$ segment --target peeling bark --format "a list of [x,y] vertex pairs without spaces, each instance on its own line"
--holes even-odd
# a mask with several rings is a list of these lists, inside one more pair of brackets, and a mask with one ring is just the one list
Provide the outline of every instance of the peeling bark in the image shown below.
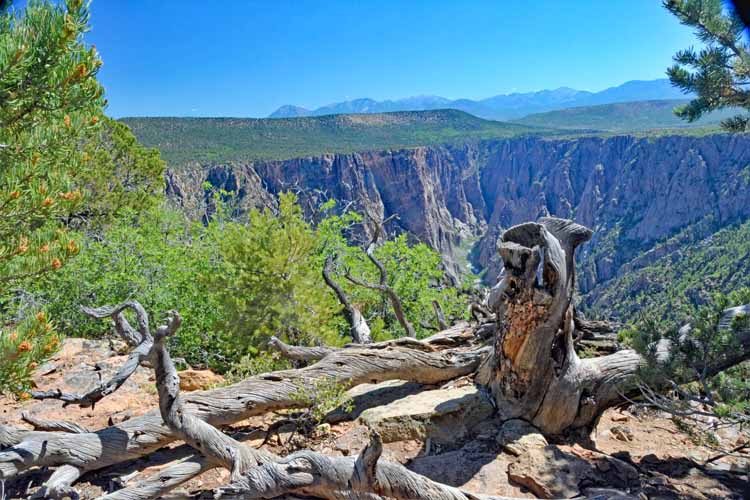
[[[576,319],[572,298],[575,287],[575,248],[590,238],[590,230],[571,221],[549,217],[536,222],[511,227],[503,235],[497,247],[504,264],[502,279],[492,291],[490,301],[498,318],[493,355],[484,362],[477,379],[490,387],[502,417],[526,419],[547,434],[557,434],[570,427],[588,426],[607,408],[622,400],[624,395],[636,388],[638,370],[646,361],[634,350],[623,350],[601,357],[580,359],[574,348],[574,339],[601,333],[606,325]],[[740,348],[717,366],[708,368],[707,373],[717,373],[750,357],[750,332],[739,332]],[[728,328],[732,317],[744,312],[746,305],[726,311],[720,327]],[[666,359],[673,346],[666,340],[656,346],[657,358]]]

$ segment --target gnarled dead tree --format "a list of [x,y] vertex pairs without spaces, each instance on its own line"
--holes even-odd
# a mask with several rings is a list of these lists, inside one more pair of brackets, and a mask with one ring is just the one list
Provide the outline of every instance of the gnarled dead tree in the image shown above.
[[[645,360],[634,350],[622,350],[606,356],[580,359],[574,349],[573,340],[576,336],[575,310],[572,300],[575,287],[575,248],[592,237],[590,230],[569,220],[547,217],[537,222],[521,224],[506,230],[497,246],[504,265],[504,273],[490,300],[498,319],[493,354],[482,366],[477,380],[489,386],[502,417],[526,419],[547,434],[555,434],[572,427],[588,426],[607,408],[622,400],[623,396],[637,388],[637,372]],[[724,360],[719,371],[750,358],[750,331],[740,332],[739,343],[741,347],[731,359]],[[669,341],[664,340],[654,347],[657,358],[666,359],[673,347]],[[724,313],[728,317],[735,314],[731,308]]]
[[[297,395],[300,390],[313,390],[317,381],[333,379],[346,386],[400,379],[411,380],[426,384],[436,384],[474,372],[488,350],[468,343],[472,335],[438,335],[434,344],[410,339],[333,350],[316,364],[304,368],[275,372],[251,377],[231,386],[187,394],[181,401],[182,412],[190,414],[197,427],[200,421],[214,428],[236,422],[251,416],[282,409],[300,407],[301,403]],[[0,425],[0,480],[11,478],[20,472],[36,466],[59,466],[43,489],[52,498],[68,494],[71,485],[81,474],[149,454],[172,441],[187,438],[167,426],[158,412],[152,412],[94,432],[79,433],[28,431]],[[179,326],[179,316],[172,314],[168,323],[158,328],[155,335],[150,334],[148,316],[139,303],[129,302],[118,306],[84,310],[88,315],[113,318],[116,332],[124,338],[132,335],[131,343],[137,346],[150,345],[150,349],[137,349],[139,363],[155,366],[159,358],[155,358],[156,340],[163,338]],[[153,481],[136,489],[149,495],[114,494],[111,498],[153,498],[206,470],[221,464],[213,458],[195,458],[168,468],[169,472],[162,471],[163,481]],[[84,397],[52,391],[37,395],[41,398],[58,398],[66,404],[90,405],[90,400]],[[133,330],[121,314],[127,308],[134,309],[139,320],[139,331]],[[129,363],[134,356],[130,356],[126,365],[115,377],[118,387],[125,381],[121,379],[123,372],[128,376],[134,372]]]
[[386,268],[374,254],[379,240],[384,231],[384,227],[386,223],[395,218],[395,214],[382,221],[375,217],[369,216],[373,223],[374,229],[372,237],[366,248],[365,252],[368,258],[378,270],[379,275],[379,279],[378,283],[371,283],[353,276],[347,271],[345,277],[353,284],[366,288],[379,291],[385,294],[389,301],[393,309],[399,323],[410,338],[416,338],[416,332],[412,324],[405,315],[401,301],[393,288],[388,285],[388,277]]
[[[84,473],[146,455],[174,440],[183,440],[198,453],[170,464],[157,474],[106,496],[107,500],[156,498],[207,469],[220,466],[232,470],[230,485],[215,493],[226,498],[292,498],[299,496],[338,499],[412,498],[420,500],[492,498],[444,485],[379,459],[379,440],[375,434],[369,446],[359,457],[328,457],[306,450],[283,458],[248,447],[217,429],[251,416],[301,405],[299,390],[312,390],[319,380],[334,379],[345,386],[399,379],[434,384],[471,374],[491,391],[502,419],[522,418],[550,435],[572,427],[587,426],[606,408],[620,401],[632,389],[637,389],[637,370],[645,361],[635,351],[625,350],[597,358],[580,359],[572,346],[577,331],[573,304],[575,248],[590,237],[591,231],[566,219],[544,218],[538,222],[518,225],[505,232],[498,247],[506,269],[491,304],[497,323],[484,323],[481,337],[462,324],[421,341],[412,338],[332,349],[275,345],[284,355],[319,361],[309,366],[254,376],[228,387],[180,395],[178,377],[163,341],[180,326],[179,315],[171,312],[166,323],[151,334],[147,313],[135,302],[85,311],[92,316],[113,318],[116,332],[133,347],[133,353],[114,379],[83,396],[52,392],[35,394],[40,398],[56,398],[67,404],[90,406],[120,385],[140,365],[155,367],[160,401],[160,410],[93,432],[56,423],[38,423],[41,430],[30,431],[0,425],[0,481],[36,466],[57,467],[41,492],[54,499],[73,494],[72,484]],[[750,327],[739,332],[738,349],[704,372],[713,373],[750,358]],[[673,345],[664,340],[655,346],[656,358],[668,356]],[[127,308],[135,310],[139,328],[132,328],[121,313]],[[727,310],[726,318],[748,313],[748,307]],[[494,335],[487,336],[487,325],[494,325]]]
[[335,260],[335,256],[328,256],[325,261],[322,272],[325,283],[333,290],[342,306],[344,315],[350,326],[350,335],[354,343],[361,344],[367,344],[372,341],[371,332],[367,323],[360,311],[348,299],[344,291],[332,275],[333,265]]

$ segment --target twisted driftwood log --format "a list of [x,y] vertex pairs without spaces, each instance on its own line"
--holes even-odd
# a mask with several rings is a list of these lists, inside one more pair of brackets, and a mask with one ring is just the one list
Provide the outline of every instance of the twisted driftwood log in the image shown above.
[[[41,430],[28,431],[0,425],[0,481],[35,466],[57,467],[40,493],[52,498],[76,495],[71,486],[82,474],[148,454],[177,439],[187,442],[198,453],[173,463],[155,475],[105,497],[110,500],[155,498],[205,470],[222,465],[232,471],[231,484],[216,493],[227,498],[297,498],[301,496],[337,499],[413,498],[419,500],[490,498],[446,486],[379,459],[377,435],[359,458],[327,457],[306,450],[285,458],[247,447],[217,428],[268,411],[300,407],[299,390],[311,390],[319,380],[332,378],[347,386],[398,379],[434,384],[476,373],[476,381],[487,386],[493,395],[501,418],[522,418],[551,435],[572,427],[589,425],[606,408],[622,400],[624,394],[637,387],[637,371],[645,359],[629,349],[598,358],[580,359],[573,348],[573,339],[583,335],[577,331],[573,304],[575,248],[590,237],[590,230],[566,220],[546,218],[537,223],[522,224],[506,231],[498,247],[506,268],[501,281],[489,298],[495,321],[481,325],[476,336],[463,324],[421,341],[409,337],[365,346],[354,344],[339,349],[299,347],[273,342],[283,355],[318,362],[308,367],[259,375],[227,387],[181,395],[177,375],[163,341],[180,327],[179,315],[170,312],[166,323],[151,334],[147,312],[135,302],[84,311],[97,318],[112,317],[116,331],[134,350],[116,376],[83,396],[58,392],[36,393],[34,397],[60,399],[65,404],[91,406],[123,384],[139,365],[155,367],[161,409],[93,433],[57,422],[36,422]],[[738,349],[703,372],[713,374],[750,358],[750,327],[738,332]],[[727,328],[733,317],[749,312],[748,306],[728,309],[719,328]],[[673,346],[666,340],[655,346],[658,359],[668,357]],[[133,329],[122,314],[127,307],[135,311],[139,326]],[[493,346],[481,347],[482,340],[489,340]]]

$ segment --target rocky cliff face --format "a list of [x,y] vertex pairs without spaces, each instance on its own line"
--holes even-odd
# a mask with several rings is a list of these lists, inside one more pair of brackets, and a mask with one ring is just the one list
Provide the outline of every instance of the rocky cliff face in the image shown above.
[[357,209],[386,216],[395,213],[400,215],[391,230],[406,231],[442,252],[450,269],[459,271],[467,246],[473,245],[471,257],[475,265],[487,270],[488,281],[493,281],[498,269],[494,246],[498,235],[508,226],[550,214],[574,219],[596,230],[594,239],[578,254],[582,267],[580,289],[585,294],[627,269],[648,263],[650,248],[687,226],[699,224],[704,236],[726,225],[750,217],[750,138],[743,136],[717,135],[702,137],[673,136],[660,138],[597,137],[557,140],[531,138],[491,141],[457,147],[424,147],[404,150],[320,156],[281,161],[261,161],[243,164],[198,166],[168,173],[167,192],[189,210],[203,212],[208,204],[202,186],[204,182],[239,194],[241,207],[274,205],[274,195],[286,190],[296,190],[307,209],[327,198],[339,199],[341,206],[351,201]]

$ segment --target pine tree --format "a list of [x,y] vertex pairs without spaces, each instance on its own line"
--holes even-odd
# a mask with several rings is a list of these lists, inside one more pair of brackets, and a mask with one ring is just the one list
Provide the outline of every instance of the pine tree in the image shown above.
[[[728,107],[750,109],[750,52],[747,44],[743,39],[744,24],[734,12],[725,8],[722,0],[666,0],[663,5],[685,25],[694,28],[697,38],[706,45],[698,51],[692,47],[678,52],[674,57],[674,65],[667,70],[670,81],[685,92],[698,95],[693,100],[675,110],[676,115],[691,122],[712,111]],[[722,127],[729,131],[738,132],[746,131],[750,126],[750,115],[739,114],[722,121]]]
[[80,238],[71,231],[96,220],[104,220],[124,207],[148,205],[153,194],[163,187],[163,165],[157,152],[139,146],[127,127],[104,116],[103,89],[95,77],[102,62],[94,48],[84,44],[83,36],[88,28],[89,12],[84,0],[69,0],[55,3],[32,0],[24,10],[4,9],[0,14],[0,391],[19,392],[28,386],[28,378],[35,365],[56,349],[58,342],[52,320],[33,301],[20,307],[8,306],[24,294],[23,290],[30,282],[59,269],[80,250]]

